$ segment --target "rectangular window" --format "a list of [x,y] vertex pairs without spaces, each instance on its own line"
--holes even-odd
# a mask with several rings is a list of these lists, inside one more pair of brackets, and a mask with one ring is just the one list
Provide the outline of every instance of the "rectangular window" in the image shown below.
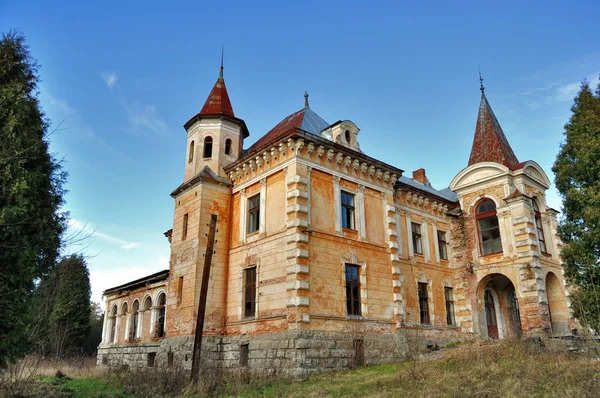
[[147,366],[150,367],[154,367],[155,363],[156,353],[157,352],[147,353]]
[[177,303],[180,304],[182,300],[182,296],[183,288],[184,277],[182,276],[180,276],[178,280],[177,293]]
[[188,230],[188,214],[186,213],[183,218],[182,238],[182,240],[186,239]]
[[429,312],[428,303],[428,283],[418,283],[419,309],[420,307],[420,324],[430,324]]
[[256,290],[256,267],[252,267],[244,270],[244,317],[255,317]]
[[437,231],[438,246],[440,259],[444,260],[448,260],[447,253],[447,249],[446,232],[442,231]]
[[414,253],[419,254],[423,254],[422,247],[421,225],[416,223],[411,223],[412,235],[412,240]]
[[541,252],[546,253],[548,252],[547,249],[545,242],[544,234],[543,230],[543,226],[542,222],[541,217],[537,216],[535,218],[536,227],[538,236],[539,246]]
[[248,221],[247,230],[248,234],[252,233],[259,230],[260,226],[260,194],[258,194],[248,199]]
[[347,315],[361,315],[360,294],[359,266],[355,265],[347,264],[345,268],[346,289],[347,311]]
[[249,344],[242,344],[240,347],[240,366],[246,366],[248,365],[249,351]]
[[453,293],[453,289],[449,287],[445,287],[444,289],[446,306],[447,324],[448,325],[455,325],[454,308]]
[[341,194],[341,203],[342,223],[342,227],[345,228],[355,230],[354,210],[355,211],[354,199],[354,195],[348,192],[342,191]]

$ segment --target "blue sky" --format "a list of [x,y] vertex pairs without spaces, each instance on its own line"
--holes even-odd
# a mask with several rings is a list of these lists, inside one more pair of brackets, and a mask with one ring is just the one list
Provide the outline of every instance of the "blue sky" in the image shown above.
[[[88,254],[94,301],[100,301],[102,290],[168,267],[169,245],[162,233],[172,227],[173,201],[168,194],[183,181],[186,135],[182,125],[201,108],[218,75],[221,45],[225,45],[225,78],[235,114],[246,121],[251,133],[246,148],[287,115],[303,107],[303,91],[309,91],[311,107],[330,123],[343,119],[353,120],[361,129],[359,138],[363,152],[405,170],[406,175],[423,166],[434,187],[444,189],[468,161],[480,97],[477,69],[480,64],[488,98],[519,160],[535,159],[552,179],[551,167],[557,153],[573,99],[583,77],[595,82],[600,71],[599,25],[593,22],[600,10],[598,1],[548,2],[393,2],[325,1],[286,2],[114,1],[90,2],[6,0],[0,4],[0,32],[18,28],[26,37],[32,53],[41,65],[41,102],[54,127],[63,122],[51,138],[51,146],[69,173],[66,209],[71,212],[73,230],[86,229],[94,234],[85,248],[71,246],[70,251],[83,250]],[[549,195],[549,205],[560,209],[560,202],[553,188]]]

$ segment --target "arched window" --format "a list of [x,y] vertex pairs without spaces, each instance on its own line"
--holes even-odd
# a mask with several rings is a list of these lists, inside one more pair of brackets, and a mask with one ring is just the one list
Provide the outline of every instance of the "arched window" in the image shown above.
[[146,311],[150,310],[152,306],[152,300],[150,296],[148,296],[144,301],[143,310]]
[[491,199],[484,199],[477,205],[476,212],[476,216],[480,238],[480,248],[483,255],[498,253],[502,252],[502,245],[498,220],[496,213],[496,205]]
[[232,140],[231,139],[227,139],[225,143],[225,153],[226,155],[230,155],[231,153]]
[[161,338],[165,336],[166,306],[166,293],[161,293],[158,299],[158,306],[157,329],[157,337]]
[[191,163],[193,161],[194,157],[194,145],[195,147],[194,141],[191,141],[189,148],[188,161],[188,163]]
[[209,136],[210,137],[206,137],[204,141],[204,150],[203,157],[206,158],[211,158],[212,156],[213,139]]
[[110,314],[111,329],[109,339],[109,343],[110,343],[114,342],[116,334],[117,313],[117,306],[113,304]]
[[351,137],[350,132],[351,131],[347,130],[345,132],[345,138],[347,143],[351,143]]
[[542,253],[547,253],[547,249],[543,230],[543,226],[541,216],[538,205],[534,199],[533,203],[534,215],[539,245],[539,248]]
[[142,323],[141,328],[140,338],[143,337],[144,331],[146,329],[151,336],[152,334],[152,316],[151,312],[152,304],[152,300],[150,296],[147,296],[143,302],[142,310],[143,310],[142,314],[141,323]]
[[139,337],[138,334],[139,312],[139,302],[137,299],[133,304],[132,309],[132,313],[130,329],[130,333],[131,339],[135,339]]

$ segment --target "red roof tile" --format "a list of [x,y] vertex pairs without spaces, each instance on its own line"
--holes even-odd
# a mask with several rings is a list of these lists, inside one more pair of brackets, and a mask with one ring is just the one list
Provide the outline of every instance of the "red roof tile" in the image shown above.
[[489,104],[485,95],[482,90],[482,95],[473,143],[468,165],[483,162],[493,162],[501,164],[515,170],[522,167],[507,140],[500,125],[495,116]]
[[221,68],[219,77],[209,95],[199,114],[200,115],[225,115],[234,117],[234,113],[228,94],[223,77],[223,66]]
[[295,128],[299,128],[302,124],[305,112],[307,108],[303,108],[303,109],[294,113],[290,115],[284,119],[267,133],[259,139],[248,149],[248,153],[252,152],[257,149],[259,149],[268,144],[275,141],[283,136],[290,131]]

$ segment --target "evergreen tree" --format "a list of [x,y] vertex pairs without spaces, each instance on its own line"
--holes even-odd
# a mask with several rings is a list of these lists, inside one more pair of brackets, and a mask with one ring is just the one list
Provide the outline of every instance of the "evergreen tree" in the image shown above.
[[563,217],[559,226],[559,234],[564,244],[562,253],[566,278],[573,284],[571,299],[575,317],[595,330],[600,332],[600,82],[594,93],[585,79],[571,109],[573,113],[569,121],[565,126],[565,139],[553,167],[556,185],[563,199]]
[[49,152],[47,138],[49,126],[40,108],[37,96],[38,66],[31,57],[22,35],[11,32],[0,37],[0,304],[0,366],[25,354],[29,347],[28,328],[30,321],[31,298],[33,294],[36,279],[46,276],[55,264],[61,244],[61,235],[65,228],[66,214],[60,211],[63,200],[65,174],[58,163]]

